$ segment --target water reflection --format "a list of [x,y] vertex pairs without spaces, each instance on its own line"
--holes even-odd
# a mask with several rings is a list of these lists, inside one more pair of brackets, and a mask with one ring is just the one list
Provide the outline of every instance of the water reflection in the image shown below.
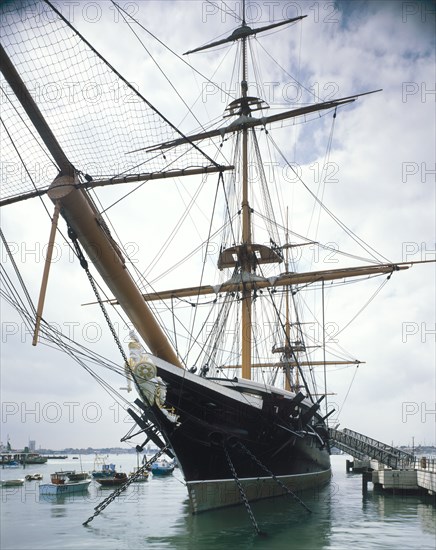
[[300,492],[298,495],[313,512],[308,512],[297,502],[288,496],[251,503],[252,511],[260,529],[266,536],[257,535],[244,506],[233,507],[209,512],[194,516],[190,514],[188,499],[184,501],[182,511],[183,518],[178,521],[180,532],[176,537],[165,538],[161,541],[177,547],[198,548],[228,549],[236,547],[241,549],[261,547],[271,549],[289,548],[292,539],[292,547],[304,550],[327,547],[330,536],[330,511],[335,494],[335,484],[316,490]]

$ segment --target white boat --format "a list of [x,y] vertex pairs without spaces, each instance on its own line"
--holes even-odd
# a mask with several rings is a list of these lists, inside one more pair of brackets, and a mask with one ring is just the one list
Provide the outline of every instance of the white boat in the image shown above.
[[0,486],[5,487],[11,487],[22,486],[24,482],[24,479],[12,479],[8,480],[0,480]]
[[25,476],[26,481],[41,480],[43,479],[43,475],[39,473],[35,473],[33,474],[29,474]]
[[40,495],[62,495],[83,492],[87,491],[91,481],[90,479],[79,481],[67,481],[68,477],[66,473],[57,472],[57,473],[51,475],[51,483],[39,485],[39,489]]

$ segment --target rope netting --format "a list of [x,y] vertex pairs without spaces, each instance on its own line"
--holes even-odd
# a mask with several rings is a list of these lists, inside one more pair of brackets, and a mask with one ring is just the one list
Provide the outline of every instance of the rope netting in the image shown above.
[[[127,154],[134,150],[179,138],[183,135],[174,127],[142,96],[133,89],[46,3],[39,1],[5,3],[0,9],[1,43],[69,160],[77,170],[98,179],[125,175],[208,166],[213,162],[197,148],[189,144],[161,153],[149,153],[145,151]],[[1,125],[1,171],[2,199],[49,187],[59,170],[2,74],[0,83]]]

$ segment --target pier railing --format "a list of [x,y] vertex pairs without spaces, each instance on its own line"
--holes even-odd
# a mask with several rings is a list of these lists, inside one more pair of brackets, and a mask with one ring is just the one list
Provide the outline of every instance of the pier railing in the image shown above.
[[421,457],[415,457],[415,459],[414,463],[412,467],[416,470],[420,470],[425,471],[436,473],[436,458],[423,456]]
[[341,430],[329,428],[329,433],[332,444],[344,451],[359,459],[369,458],[377,461],[393,469],[398,469],[413,468],[416,460],[416,456],[386,444],[364,435],[345,428]]

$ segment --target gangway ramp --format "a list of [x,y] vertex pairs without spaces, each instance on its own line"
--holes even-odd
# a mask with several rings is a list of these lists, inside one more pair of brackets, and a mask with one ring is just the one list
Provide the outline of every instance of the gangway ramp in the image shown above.
[[341,450],[359,459],[363,459],[368,458],[373,459],[393,469],[404,469],[412,467],[416,458],[411,454],[349,429],[345,428],[341,430],[333,428],[329,428],[330,439],[332,444]]

